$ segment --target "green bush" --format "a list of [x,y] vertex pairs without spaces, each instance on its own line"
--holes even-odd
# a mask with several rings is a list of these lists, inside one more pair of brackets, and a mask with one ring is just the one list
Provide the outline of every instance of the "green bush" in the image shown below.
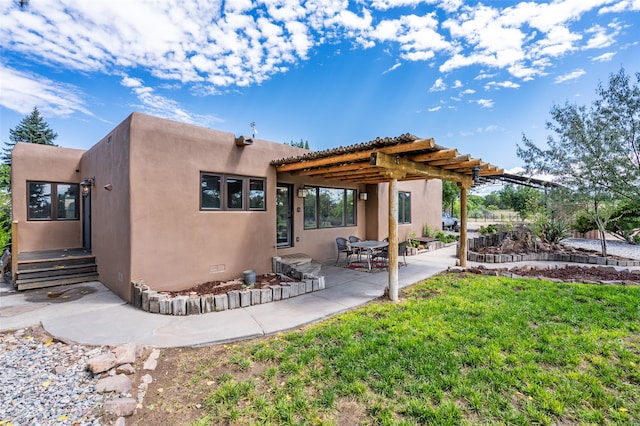
[[435,229],[430,227],[426,222],[424,225],[423,232],[423,236],[429,238],[435,238],[436,232],[436,230]]
[[490,224],[485,227],[486,226],[481,226],[477,231],[484,235],[496,233],[498,230],[498,226],[495,224]]
[[556,244],[560,243],[563,240],[572,236],[569,225],[566,221],[547,218],[542,218],[537,224],[538,236],[545,241],[549,243]]

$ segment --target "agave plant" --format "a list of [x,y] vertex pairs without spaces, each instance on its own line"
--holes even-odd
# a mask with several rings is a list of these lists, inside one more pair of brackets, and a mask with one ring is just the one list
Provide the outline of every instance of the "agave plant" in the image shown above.
[[569,224],[565,221],[561,219],[553,219],[545,218],[538,223],[539,237],[548,243],[554,244],[558,244],[562,241],[572,236]]

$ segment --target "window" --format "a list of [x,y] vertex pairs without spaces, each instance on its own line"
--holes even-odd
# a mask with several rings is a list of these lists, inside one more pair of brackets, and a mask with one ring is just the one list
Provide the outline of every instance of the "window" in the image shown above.
[[239,176],[229,176],[220,174],[206,173],[201,173],[201,185],[200,210],[266,210],[266,200],[265,179]]
[[411,193],[407,192],[399,191],[398,194],[398,224],[406,224],[411,223]]
[[304,201],[304,229],[330,228],[335,227],[356,226],[356,190],[352,189],[326,188],[319,187],[313,188],[308,187],[308,194]]
[[79,184],[72,184],[41,182],[28,182],[28,192],[29,190],[27,220],[79,220]]

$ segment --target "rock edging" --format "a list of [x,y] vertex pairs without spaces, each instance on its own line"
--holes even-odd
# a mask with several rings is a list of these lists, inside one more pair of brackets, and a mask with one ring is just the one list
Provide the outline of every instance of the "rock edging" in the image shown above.
[[614,266],[627,267],[640,266],[640,260],[626,259],[612,259],[599,256],[576,253],[540,252],[536,253],[514,254],[484,254],[469,251],[467,254],[467,261],[487,263],[501,263],[531,261],[550,261]]
[[160,314],[181,316],[202,314],[240,308],[282,300],[325,289],[325,277],[302,271],[294,265],[286,263],[279,257],[273,257],[273,272],[286,276],[297,281],[282,282],[278,285],[272,285],[267,288],[257,289],[231,290],[225,294],[210,294],[199,296],[178,296],[172,297],[168,294],[152,290],[143,280],[131,282],[131,305],[147,312]]

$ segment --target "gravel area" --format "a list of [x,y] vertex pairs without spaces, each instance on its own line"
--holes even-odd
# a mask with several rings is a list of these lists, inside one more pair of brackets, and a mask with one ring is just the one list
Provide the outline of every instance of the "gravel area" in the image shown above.
[[96,380],[86,367],[86,360],[94,354],[100,352],[100,348],[94,349],[78,345],[69,345],[51,340],[46,334],[39,333],[37,328],[29,328],[0,334],[0,363],[2,370],[0,377],[0,424],[25,425],[100,425],[99,416],[104,396],[95,392]]
[[[607,240],[607,254],[632,259],[640,259],[640,245],[635,245],[629,244],[619,241],[615,241]],[[601,248],[600,241],[598,240],[587,239],[571,238],[562,241],[562,244],[569,246],[586,250],[592,250],[600,252]]]

